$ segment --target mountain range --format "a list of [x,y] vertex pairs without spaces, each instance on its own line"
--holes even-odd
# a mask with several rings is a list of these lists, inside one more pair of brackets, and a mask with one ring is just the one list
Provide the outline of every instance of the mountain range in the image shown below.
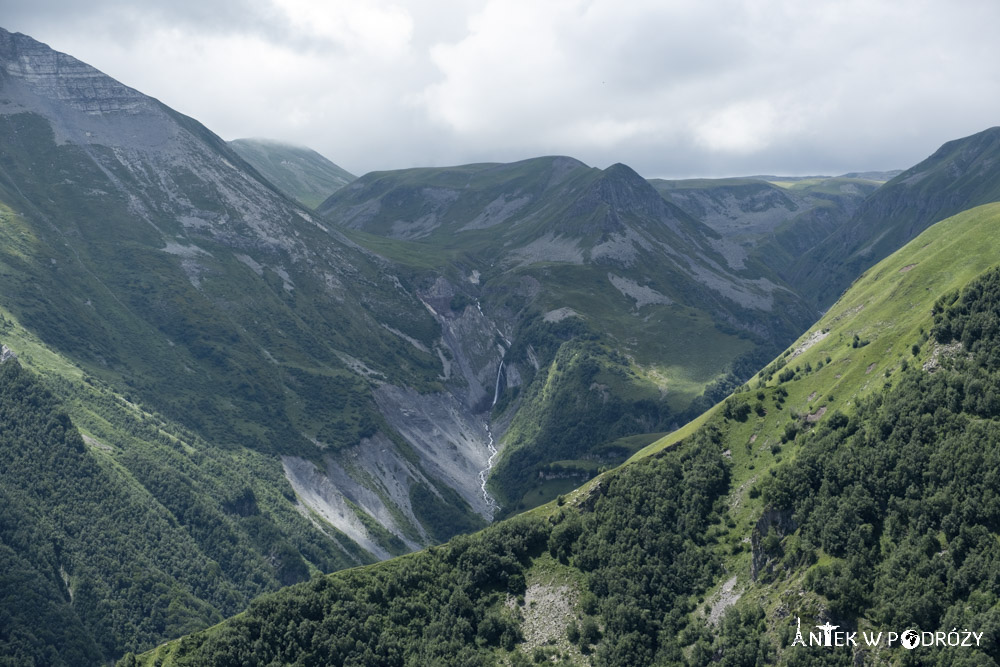
[[[354,644],[363,642],[375,662],[515,660],[542,656],[610,662],[712,652],[710,597],[755,599],[769,629],[753,634],[750,616],[729,622],[731,634],[780,650],[773,601],[800,584],[810,592],[796,608],[839,620],[875,617],[863,606],[838,607],[832,589],[814,583],[847,554],[780,513],[802,510],[786,469],[827,430],[846,428],[832,414],[858,415],[924,364],[948,364],[950,338],[929,339],[939,296],[962,288],[989,268],[994,207],[972,208],[1000,198],[995,129],[947,144],[927,160],[899,174],[857,173],[839,177],[648,181],[623,164],[597,170],[569,157],[351,175],[311,150],[264,140],[223,141],[200,123],[28,37],[0,30],[0,314],[3,461],[0,555],[4,563],[2,653],[56,665],[107,662],[212,625],[281,586],[306,583],[251,606],[252,638],[243,620],[163,649],[172,660],[195,650],[242,665],[258,659],[231,641],[294,663],[292,645],[270,634],[276,608],[299,619],[301,642],[311,637],[316,607],[336,626],[341,587],[355,588],[367,614],[395,616],[381,604],[411,605],[426,631],[328,629],[340,653],[302,653],[302,660],[361,660]],[[683,564],[667,598],[630,582],[674,576],[660,570],[636,573],[634,559],[651,547]],[[321,574],[413,552],[537,506],[533,513],[404,559],[327,578]],[[670,543],[657,546],[613,537],[634,516]],[[535,633],[532,618],[554,612],[559,637]],[[809,536],[813,558],[774,560]],[[675,619],[637,622],[628,615],[635,604]],[[972,257],[960,272],[948,269],[962,252]],[[869,268],[925,230],[916,244]],[[594,583],[601,578],[624,582],[620,590]]]

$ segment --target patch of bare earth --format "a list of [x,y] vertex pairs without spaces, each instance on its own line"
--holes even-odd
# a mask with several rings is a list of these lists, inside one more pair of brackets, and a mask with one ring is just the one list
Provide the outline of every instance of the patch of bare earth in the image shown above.
[[854,307],[835,317],[833,321],[835,322],[839,321],[844,318],[855,314],[859,312],[864,308],[865,304],[861,304]]
[[914,267],[918,264],[914,263],[903,267],[899,270],[900,273],[904,273],[908,272],[914,268]]
[[828,331],[817,330],[810,335],[809,337],[793,350],[792,354],[789,356],[789,360],[793,359],[806,351],[829,335]]
[[711,609],[708,615],[708,620],[711,625],[718,625],[726,609],[735,604],[743,593],[734,591],[738,578],[734,575],[722,585],[721,589],[710,599]]
[[734,511],[740,507],[742,500],[747,489],[757,481],[757,477],[755,476],[743,482],[735,491],[730,494],[729,505],[731,511]]
[[110,446],[105,444],[97,439],[85,434],[81,434],[84,441],[87,445],[104,451],[113,451],[113,448]]
[[816,412],[807,415],[806,420],[808,422],[815,422],[819,420],[823,416],[827,410],[827,407],[824,406],[819,408]]
[[[578,595],[575,590],[566,585],[534,583],[528,586],[524,594],[524,604],[520,609],[523,619],[521,628],[524,639],[521,649],[530,657],[535,648],[542,647],[553,648],[564,654],[569,654],[574,658],[574,662],[582,660],[582,655],[577,646],[570,644],[567,635],[567,628],[576,615],[574,611]],[[512,599],[509,604],[515,604]]]
[[877,364],[873,362],[868,366],[866,370],[866,374],[868,374],[872,372],[875,368]]

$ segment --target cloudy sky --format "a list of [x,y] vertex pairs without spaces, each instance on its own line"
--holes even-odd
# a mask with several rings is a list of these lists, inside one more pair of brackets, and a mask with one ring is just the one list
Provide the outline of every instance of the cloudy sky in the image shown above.
[[673,178],[754,174],[837,174],[856,170],[906,168],[927,156],[942,143],[1000,124],[1000,1],[988,0],[358,0],[5,0],[0,27],[29,34],[200,120],[224,138],[269,137],[311,146],[351,172],[507,160],[565,153],[599,168],[624,161],[645,176]]

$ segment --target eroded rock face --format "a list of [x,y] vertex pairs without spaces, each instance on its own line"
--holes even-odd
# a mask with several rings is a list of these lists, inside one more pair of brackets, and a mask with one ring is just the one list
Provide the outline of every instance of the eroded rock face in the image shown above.
[[[0,115],[31,113],[40,115],[50,122],[56,143],[80,146],[126,199],[135,216],[156,228],[168,243],[175,236],[209,236],[232,247],[290,252],[295,259],[305,259],[312,253],[289,232],[289,224],[312,223],[310,215],[297,210],[269,186],[243,172],[240,158],[219,138],[206,131],[195,133],[196,124],[186,125],[182,117],[155,100],[115,80],[92,67],[26,36],[0,30]],[[194,189],[200,191],[197,200],[191,195]]]
[[481,492],[479,472],[487,467],[490,452],[488,448],[489,438],[484,415],[477,415],[469,411],[448,392],[422,395],[412,390],[385,385],[376,390],[376,400],[383,414],[395,430],[402,435],[420,457],[421,465],[427,472],[456,490],[475,512],[488,519],[492,514],[488,503]]
[[0,30],[0,65],[7,77],[23,81],[34,93],[43,98],[59,101],[63,105],[90,114],[122,113],[133,114],[157,111],[159,106],[151,98],[110,78],[94,68],[68,55],[52,50],[46,45],[24,35]]

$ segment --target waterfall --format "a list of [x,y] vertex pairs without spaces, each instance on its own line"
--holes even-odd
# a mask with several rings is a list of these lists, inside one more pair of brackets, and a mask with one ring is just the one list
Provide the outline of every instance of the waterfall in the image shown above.
[[501,360],[498,370],[495,386],[495,393],[491,407],[495,406],[499,398],[500,390],[500,382],[502,374],[504,361]]
[[[478,475],[484,500],[490,511],[491,519],[500,508],[499,505],[486,488],[488,476],[493,467],[497,452],[488,417],[484,424],[488,439],[487,447],[489,454],[486,467],[480,471]],[[500,397],[501,385],[501,379],[503,374],[504,362],[503,356],[506,352],[505,346],[497,344],[501,352],[501,358],[496,377],[494,395],[491,407],[495,407]],[[496,332],[509,349],[511,343],[496,326]],[[480,304],[476,299],[476,306],[481,316],[485,317]]]

